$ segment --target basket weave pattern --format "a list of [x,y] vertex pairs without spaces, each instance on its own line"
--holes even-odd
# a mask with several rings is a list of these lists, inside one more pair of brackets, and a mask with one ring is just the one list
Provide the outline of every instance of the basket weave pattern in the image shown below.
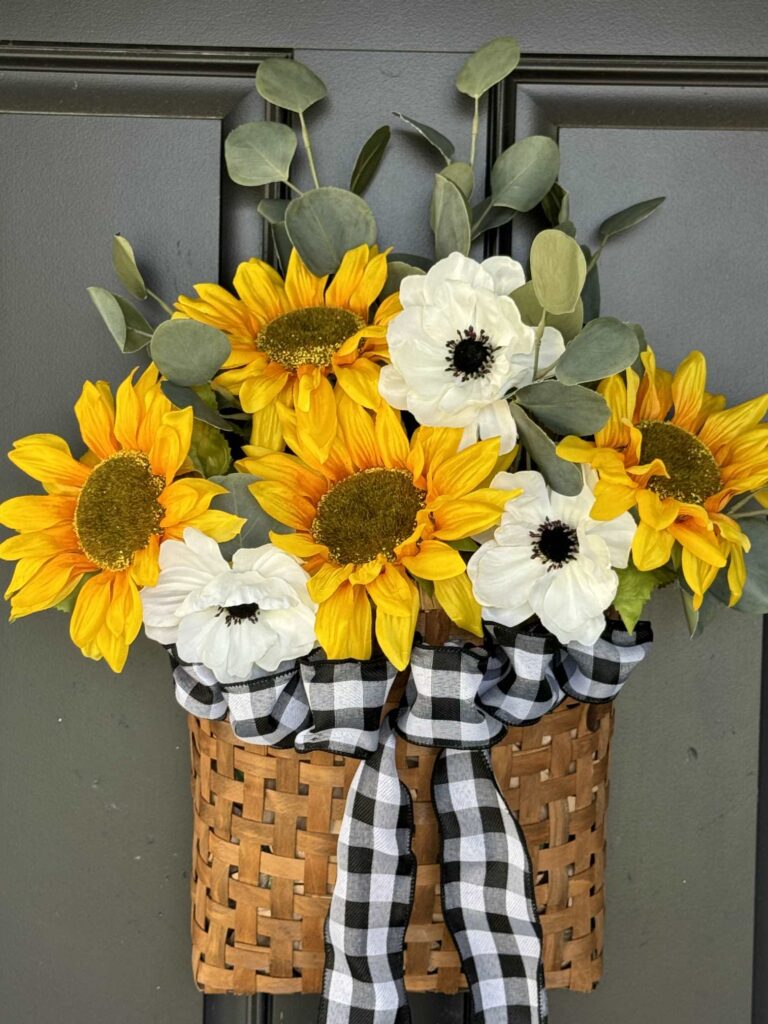
[[[198,987],[207,993],[316,993],[321,991],[325,951],[323,928],[336,875],[335,852],[347,791],[359,761],[323,752],[304,754],[238,742],[227,723],[189,718],[194,816],[192,891],[193,974]],[[543,956],[547,987],[589,991],[602,976],[605,820],[608,791],[608,760],[613,721],[613,705],[585,705],[569,701],[534,725],[512,729],[491,751],[500,790],[523,827],[533,862],[544,939]],[[456,949],[443,922],[439,891],[439,838],[429,790],[436,750],[398,742],[399,775],[412,792],[415,826],[413,845],[418,864],[413,906],[406,937],[406,986],[410,991],[452,994],[466,986]]]

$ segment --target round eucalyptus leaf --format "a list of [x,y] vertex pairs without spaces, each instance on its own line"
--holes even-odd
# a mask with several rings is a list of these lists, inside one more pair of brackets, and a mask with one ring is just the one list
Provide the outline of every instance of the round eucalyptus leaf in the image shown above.
[[[747,613],[760,615],[768,613],[768,521],[759,518],[739,520],[739,524],[751,541],[751,550],[745,553],[745,562],[747,573],[746,581],[741,599],[733,606],[735,610]],[[711,588],[713,595],[727,605],[729,600],[729,590],[726,571],[720,571]]]
[[167,380],[163,380],[160,388],[173,404],[180,408],[191,407],[195,418],[212,426],[221,431],[231,431],[231,423],[219,413],[214,401],[213,406],[204,401],[195,391],[190,388],[174,384]]
[[[512,293],[511,297],[517,306],[524,322],[531,326],[536,326],[540,323],[543,309],[536,296],[532,282],[528,282]],[[583,305],[580,298],[573,311],[562,314],[555,314],[547,312],[545,318],[545,325],[553,327],[561,333],[567,343],[581,331],[584,321]]]
[[210,381],[232,351],[229,339],[220,331],[210,326],[191,319],[171,319],[160,324],[155,331],[150,342],[151,356],[161,373],[173,383],[189,387],[204,384]]
[[639,353],[638,337],[629,325],[612,317],[603,317],[591,321],[569,344],[557,364],[555,371],[558,380],[567,385],[597,381],[622,371],[633,364]]
[[291,200],[285,199],[262,199],[257,205],[257,211],[270,225],[280,224],[284,223],[286,210]]
[[[599,317],[601,305],[601,297],[598,264],[596,260],[588,271],[581,297],[584,307],[584,321],[589,322]],[[588,246],[582,245],[582,251],[588,264],[592,257],[592,253]]]
[[319,276],[330,274],[337,270],[346,252],[362,244],[372,245],[376,242],[377,227],[371,210],[362,198],[347,190],[326,186],[309,191],[289,204],[285,218],[285,226],[291,243],[298,251],[310,271]]
[[530,253],[531,275],[536,296],[542,307],[552,313],[568,313],[575,310],[586,276],[586,261],[579,245],[569,236],[557,229],[548,229],[539,233],[534,239]]
[[504,206],[523,213],[529,211],[546,197],[558,176],[560,165],[559,147],[551,138],[544,136],[530,136],[514,143],[500,154],[493,166],[491,173],[491,190],[494,206]]
[[435,237],[435,256],[438,261],[456,251],[467,256],[471,243],[471,225],[469,212],[466,200],[458,186],[450,179],[440,174],[435,174],[435,184],[430,211],[430,221]]
[[387,267],[387,278],[383,289],[379,298],[385,298],[399,291],[402,280],[407,277],[417,275],[423,276],[425,271],[418,267],[404,262],[389,260]]
[[557,180],[542,201],[542,209],[551,226],[556,227],[570,218],[570,203],[569,194]]
[[224,474],[210,477],[212,482],[226,488],[226,493],[216,495],[211,502],[212,508],[236,515],[246,520],[239,534],[231,540],[221,545],[222,554],[228,559],[232,558],[237,550],[242,547],[257,547],[268,542],[270,531],[281,533],[290,532],[290,528],[275,520],[265,513],[249,490],[250,485],[258,481],[260,477],[243,473]]
[[87,289],[89,296],[121,351],[128,354],[137,352],[147,346],[152,336],[153,329],[139,312],[126,300],[102,288],[93,286]]
[[460,190],[468,201],[473,191],[474,183],[474,173],[472,168],[469,164],[462,162],[452,162],[443,169],[439,173],[453,182]]
[[393,112],[395,116],[414,129],[434,148],[439,152],[447,164],[450,163],[455,151],[455,146],[447,137],[435,129],[399,112]]
[[545,427],[562,436],[572,434],[582,437],[591,435],[602,428],[609,419],[610,411],[605,399],[596,392],[581,386],[568,386],[555,380],[545,380],[518,389],[515,396],[518,402]]
[[507,207],[494,207],[492,197],[488,197],[472,207],[471,213],[472,229],[472,241],[482,236],[485,231],[504,226],[512,220],[515,215],[515,211]]
[[359,195],[363,194],[372,180],[380,164],[390,140],[391,132],[389,126],[385,125],[375,130],[364,144],[359,153],[354,166],[350,181],[350,191]]
[[512,36],[497,38],[483,46],[467,58],[456,79],[456,88],[462,93],[476,99],[505,78],[517,67],[520,57],[520,46]]
[[323,82],[312,70],[302,63],[292,59],[272,58],[262,61],[257,70],[255,80],[256,89],[263,98],[279,107],[300,114],[327,95],[327,89]]
[[248,186],[259,186],[276,182],[288,181],[291,163],[297,147],[296,135],[287,125],[271,122],[252,122],[237,127],[227,137],[225,143],[225,161],[230,178],[237,184]]
[[535,424],[518,403],[512,402],[510,408],[518,430],[520,440],[551,487],[560,493],[566,495],[576,495],[581,491],[583,484],[581,469],[576,465],[565,461],[556,454],[554,443],[536,422]]
[[425,257],[415,254],[410,253],[392,252],[389,257],[389,262],[398,262],[405,263],[426,272],[432,267],[433,261]]
[[123,236],[118,234],[112,237],[112,259],[113,267],[118,278],[131,295],[142,300],[147,298],[147,289],[145,283],[136,263],[133,247]]
[[600,238],[603,244],[612,237],[631,228],[648,217],[664,202],[666,197],[661,196],[634,204],[606,219],[598,229]]

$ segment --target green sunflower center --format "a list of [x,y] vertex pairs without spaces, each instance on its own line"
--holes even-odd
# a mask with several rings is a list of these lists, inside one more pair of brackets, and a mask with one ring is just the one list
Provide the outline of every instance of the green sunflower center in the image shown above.
[[426,492],[415,487],[408,471],[396,469],[373,468],[358,472],[338,482],[320,500],[312,527],[312,533],[315,541],[326,545],[333,560],[340,564],[364,564],[382,554],[390,560],[394,558],[394,549],[411,535],[415,527],[417,514],[425,505]]
[[642,434],[641,458],[644,464],[658,458],[662,460],[669,474],[668,478],[657,476],[651,478],[647,486],[661,498],[673,498],[686,503],[701,504],[721,488],[721,479],[718,466],[711,452],[703,442],[684,429],[669,422],[657,421],[642,421],[636,425]]
[[161,533],[160,524],[165,512],[158,499],[165,486],[165,481],[153,473],[147,455],[134,451],[122,451],[110,456],[95,467],[80,492],[74,519],[74,527],[83,552],[96,565],[105,570],[121,571],[131,564],[136,553],[147,545],[151,537]]
[[257,344],[272,360],[281,364],[288,369],[294,369],[304,364],[310,364],[320,367],[328,366],[336,352],[346,340],[364,326],[364,320],[349,310],[327,306],[318,306],[294,310],[281,315],[266,325],[258,335]]

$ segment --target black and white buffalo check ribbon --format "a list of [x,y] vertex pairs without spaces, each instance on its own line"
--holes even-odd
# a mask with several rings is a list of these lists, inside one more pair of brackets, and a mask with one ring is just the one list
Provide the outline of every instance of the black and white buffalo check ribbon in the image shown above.
[[411,795],[398,776],[395,753],[396,733],[415,744],[440,748],[433,772],[432,796],[441,832],[441,891],[445,920],[457,946],[473,1003],[472,1024],[545,1024],[548,1019],[542,962],[542,939],[534,895],[534,879],[524,837],[494,779],[489,748],[503,737],[506,727],[531,725],[566,699],[600,703],[614,699],[653,641],[649,624],[640,622],[633,634],[611,621],[595,645],[561,644],[540,626],[487,624],[483,647],[452,640],[440,647],[417,643],[413,649],[407,685],[401,705],[382,720],[382,711],[397,673],[385,659],[330,661],[318,651],[297,663],[284,663],[278,671],[244,683],[222,686],[202,667],[174,663],[175,692],[181,705],[199,717],[220,718],[228,714],[235,734],[250,742],[333,752],[362,759],[348,793],[338,845],[337,878],[326,923],[326,961],[319,1024],[407,1024],[411,1021],[404,984],[404,939],[412,901],[416,866],[412,848],[413,823]]

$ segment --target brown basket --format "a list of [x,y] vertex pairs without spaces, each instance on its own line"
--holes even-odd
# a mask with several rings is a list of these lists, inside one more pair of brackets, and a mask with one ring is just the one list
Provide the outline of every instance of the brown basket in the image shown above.
[[[347,790],[359,761],[323,752],[304,754],[238,742],[227,723],[190,718],[194,823],[192,887],[192,957],[195,982],[206,994],[313,993],[321,992],[324,957],[323,927],[336,875],[336,846]],[[569,701],[534,725],[513,729],[491,750],[494,769],[503,794],[524,829],[536,874],[536,893],[544,935],[544,963],[547,987],[589,991],[602,975],[605,839],[609,749],[613,723],[613,705],[586,705]],[[443,921],[439,894],[438,831],[430,796],[430,780],[437,751],[398,740],[398,771],[413,795],[415,827],[413,848],[418,861],[414,903],[406,936],[406,986],[410,991],[452,994],[466,987],[455,948]]]

